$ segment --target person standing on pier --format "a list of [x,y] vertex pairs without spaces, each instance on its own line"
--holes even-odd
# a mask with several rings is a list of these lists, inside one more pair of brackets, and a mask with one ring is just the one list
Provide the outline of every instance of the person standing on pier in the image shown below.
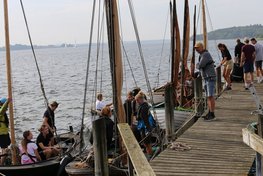
[[225,89],[228,90],[232,90],[231,85],[231,83],[230,74],[233,68],[233,63],[231,55],[225,44],[219,43],[218,45],[218,49],[221,51],[222,57],[221,65],[225,66],[224,67],[223,72],[223,76],[226,82],[226,84]]
[[195,50],[200,54],[199,58],[199,62],[196,64],[196,68],[200,70],[202,78],[205,80],[205,88],[206,94],[208,101],[208,105],[209,111],[207,115],[204,118],[205,121],[211,121],[216,119],[214,112],[215,110],[215,97],[214,99],[215,90],[216,78],[216,74],[214,66],[214,62],[211,55],[204,47],[203,43],[199,42],[195,44]]
[[[245,45],[242,47],[241,62],[240,66],[243,66],[244,74],[245,89],[248,90],[248,88],[252,85],[253,85],[254,78],[253,73],[254,75],[254,63],[256,54],[255,51],[255,47],[253,45],[249,44],[249,39],[247,38],[244,39]],[[249,81],[248,76],[250,76],[250,80]]]
[[235,63],[236,63],[240,64],[241,58],[241,52],[242,48],[245,44],[240,41],[240,39],[238,39],[236,40],[237,44],[235,47],[234,53],[235,55]]
[[251,41],[252,44],[254,45],[256,54],[255,63],[256,68],[257,80],[258,83],[262,83],[263,81],[263,72],[262,68],[263,54],[263,45],[259,44],[255,38],[252,38]]

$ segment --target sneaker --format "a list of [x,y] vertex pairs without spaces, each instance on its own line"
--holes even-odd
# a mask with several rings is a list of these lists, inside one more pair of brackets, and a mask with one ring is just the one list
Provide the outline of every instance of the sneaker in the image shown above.
[[229,86],[228,86],[224,89],[227,90],[231,90],[233,89]]
[[206,118],[207,118],[210,113],[209,111],[206,115],[205,115],[201,117],[205,119]]
[[207,122],[216,120],[216,117],[212,115],[207,116],[205,119],[204,117],[204,121],[208,121]]

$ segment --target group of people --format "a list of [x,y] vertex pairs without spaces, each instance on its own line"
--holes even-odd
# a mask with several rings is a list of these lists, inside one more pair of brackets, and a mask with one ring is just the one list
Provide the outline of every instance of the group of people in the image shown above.
[[[54,112],[58,106],[58,102],[54,101],[49,104],[49,105],[43,116],[43,123],[39,129],[39,134],[37,137],[36,142],[32,142],[33,136],[32,131],[28,130],[23,132],[23,138],[19,147],[21,159],[21,164],[26,164],[35,163],[35,162],[48,159],[53,156],[56,156],[60,151],[59,147],[55,146],[54,134],[56,130],[55,123],[55,116]],[[9,134],[9,121],[8,117],[6,113],[8,105],[12,100],[9,98],[1,98],[0,101],[0,146],[2,151],[1,154],[1,160],[0,165],[4,165],[6,156],[6,151],[11,142]]]
[[[219,43],[217,48],[221,51],[222,59],[219,66],[224,66],[223,71],[223,76],[226,82],[225,90],[231,90],[231,71],[232,73],[234,63],[240,65],[238,66],[243,68],[243,77],[246,91],[253,84],[254,80],[254,64],[256,68],[257,82],[259,83],[263,83],[263,73],[262,69],[263,53],[263,46],[257,42],[258,41],[254,38],[249,39],[245,38],[243,43],[237,38],[237,44],[235,47],[235,59],[234,62],[229,51],[225,44]],[[214,97],[216,80],[216,74],[215,69],[214,62],[210,53],[209,53],[201,42],[195,43],[195,50],[200,54],[198,64],[197,62],[196,68],[200,71],[203,78],[205,82],[205,88],[207,99],[209,112],[205,115],[204,120],[207,121],[211,121],[216,119],[214,114],[215,106],[215,101]]]
[[[221,65],[224,65],[223,77],[225,78],[226,82],[226,88],[227,90],[231,90],[231,80],[230,75],[233,68],[233,64],[234,62],[243,68],[243,77],[245,85],[245,89],[247,89],[253,84],[254,80],[254,65],[256,68],[257,82],[259,83],[263,83],[263,72],[262,68],[263,54],[263,45],[259,44],[255,38],[250,38],[252,39],[245,38],[243,44],[240,39],[237,39],[234,54],[235,54],[235,59],[233,63],[230,52],[224,44],[218,44],[218,47],[222,54],[222,58]],[[251,45],[250,43],[251,40]]]
[[[153,153],[153,150],[151,144],[151,137],[150,133],[154,127],[155,126],[155,122],[153,117],[151,116],[149,103],[148,105],[147,101],[146,96],[139,88],[137,88],[132,91],[127,92],[127,98],[124,103],[123,106],[125,110],[126,120],[127,124],[128,123],[132,130],[138,142],[142,140],[145,147],[146,152],[150,157]],[[108,104],[103,101],[102,94],[98,94],[97,97],[96,106],[96,110],[99,111],[100,117],[105,118],[106,126],[106,134],[107,144],[108,150],[110,147],[112,142],[114,129],[114,123],[110,118],[112,114],[111,111],[111,107],[112,103],[108,103]]]

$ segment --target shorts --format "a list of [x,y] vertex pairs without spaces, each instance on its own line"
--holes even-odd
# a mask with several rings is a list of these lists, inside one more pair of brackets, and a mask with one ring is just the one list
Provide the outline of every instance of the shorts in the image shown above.
[[244,73],[253,73],[254,71],[254,64],[249,62],[248,63],[244,63],[243,67]]
[[257,69],[260,68],[262,68],[262,60],[258,61],[255,61],[255,65]]
[[141,139],[144,139],[144,142],[142,143],[147,144],[151,144],[151,137],[150,133],[147,137],[146,130],[147,129],[141,129],[140,131]]
[[2,134],[4,135],[0,135],[0,147],[3,148],[8,148],[8,146],[9,146],[11,142],[9,134]]
[[230,60],[225,61],[225,63],[223,64],[226,69],[228,70],[232,70],[233,68],[233,63],[232,59]]
[[215,93],[215,90],[216,78],[214,77],[210,78],[205,78],[205,85],[204,87],[206,92],[206,96],[209,97],[213,97]]

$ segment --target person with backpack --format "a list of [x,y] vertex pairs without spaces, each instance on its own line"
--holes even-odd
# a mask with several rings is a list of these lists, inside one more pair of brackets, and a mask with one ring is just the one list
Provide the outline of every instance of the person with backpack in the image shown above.
[[23,132],[23,140],[21,141],[21,145],[20,149],[21,153],[21,164],[27,164],[34,163],[38,161],[41,161],[41,158],[38,152],[38,148],[36,144],[37,143],[35,143],[31,141],[33,138],[33,133],[32,135],[31,131],[28,130]]
[[201,73],[201,75],[205,82],[205,89],[208,105],[209,111],[207,115],[204,118],[205,121],[211,121],[216,120],[215,113],[214,115],[215,107],[215,100],[214,96],[215,92],[216,76],[215,68],[214,67],[214,63],[213,59],[211,55],[204,47],[203,43],[199,42],[195,44],[195,50],[200,54],[199,59],[199,61],[196,65],[197,69],[199,69]]
[[143,138],[144,140],[144,145],[146,149],[146,153],[150,156],[154,153],[153,152],[151,144],[151,132],[155,126],[155,122],[150,112],[148,103],[145,98],[145,94],[141,91],[135,96],[135,99],[139,106],[138,108],[137,117],[138,125],[137,123],[137,128],[140,132],[142,140]]
[[9,98],[1,98],[0,101],[0,145],[2,152],[1,154],[0,165],[3,165],[4,162],[6,157],[5,156],[6,150],[10,144],[11,142],[9,132],[9,120],[7,115],[6,112],[7,111],[9,102],[11,102],[11,99]]

